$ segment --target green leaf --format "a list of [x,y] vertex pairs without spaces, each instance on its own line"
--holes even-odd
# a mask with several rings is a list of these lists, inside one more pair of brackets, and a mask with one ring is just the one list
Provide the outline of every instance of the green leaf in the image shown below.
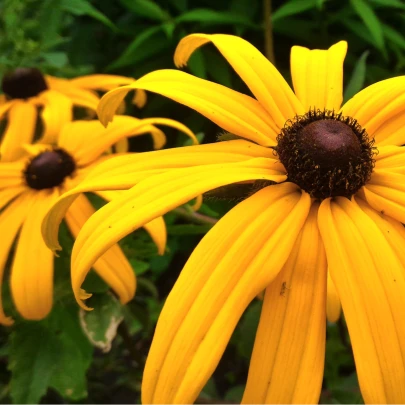
[[79,321],[79,310],[77,305],[74,303],[69,306],[62,305],[56,306],[52,312],[51,316],[54,320],[53,331],[58,341],[58,358],[54,359],[55,363],[55,367],[50,382],[50,386],[60,393],[64,397],[76,401],[87,397],[87,385],[86,372],[92,361],[93,348],[81,329]]
[[55,360],[59,355],[58,345],[54,337],[42,323],[35,323],[25,322],[16,325],[10,337],[11,342],[9,358],[9,368],[12,374],[10,387],[13,403],[39,403],[40,398],[46,393],[49,383],[55,368]]
[[399,8],[405,10],[405,5],[403,1],[401,0],[370,0],[370,1],[378,6],[379,6],[386,8],[390,8],[388,7],[395,8]]
[[162,30],[162,27],[160,25],[151,27],[141,32],[128,46],[118,59],[117,59],[111,64],[107,66],[106,70],[111,70],[130,65],[134,63],[134,59],[137,55],[139,59],[139,56],[137,54],[141,47],[143,52],[147,52],[148,47],[147,42],[149,39]]
[[205,60],[202,52],[196,52],[194,53],[193,53],[188,61],[187,66],[190,70],[192,74],[196,76],[204,79],[207,77],[207,73],[205,65]]
[[176,7],[177,10],[182,13],[183,12],[187,10],[188,2],[188,0],[170,0],[170,1],[174,7]]
[[217,52],[212,49],[208,48],[204,50],[208,62],[206,65],[207,73],[218,83],[223,85],[227,87],[232,87],[232,76],[230,68],[225,59]]
[[150,263],[135,259],[129,259],[130,263],[136,274],[138,276],[142,275],[150,269]]
[[256,27],[257,26],[244,16],[239,14],[227,11],[228,12],[222,12],[214,10],[208,9],[198,8],[186,12],[181,15],[174,20],[178,23],[181,22],[194,22],[207,24],[211,25],[218,24],[241,24],[249,26]]
[[365,51],[360,57],[357,62],[354,68],[350,79],[345,89],[344,94],[344,100],[346,101],[350,99],[362,89],[364,85],[366,74],[366,61],[370,51]]
[[117,333],[117,329],[123,318],[122,306],[118,300],[110,293],[106,293],[104,294],[95,294],[87,301],[87,305],[94,308],[92,311],[88,311],[80,310],[80,322],[83,330],[88,339],[95,347],[99,348],[104,352],[108,352],[111,348],[111,344]]
[[48,64],[52,67],[58,68],[62,68],[63,66],[67,65],[68,61],[67,54],[63,52],[50,52],[46,53],[43,53],[42,56],[44,60],[44,62]]
[[59,7],[65,11],[77,16],[81,16],[86,15],[95,19],[99,21],[113,30],[117,30],[116,26],[111,22],[111,20],[98,10],[86,0],[60,0]]
[[302,13],[303,12],[312,9],[316,7],[316,0],[293,0],[286,3],[277,9],[272,15],[272,21],[274,22],[280,19],[290,16]]
[[236,345],[238,352],[240,356],[246,359],[250,359],[256,334],[257,329],[259,322],[262,305],[262,300],[255,300],[248,308],[245,313],[236,331]]
[[383,31],[384,35],[391,43],[395,44],[400,47],[400,48],[405,49],[405,37],[402,35],[397,31],[390,26],[388,25],[383,24]]
[[164,21],[170,19],[170,15],[159,6],[156,2],[148,0],[119,0],[128,10],[132,11],[136,15],[160,21]]
[[381,50],[384,48],[384,40],[381,23],[371,7],[365,0],[351,0],[351,3],[355,11],[362,20],[368,29],[374,40],[376,47]]

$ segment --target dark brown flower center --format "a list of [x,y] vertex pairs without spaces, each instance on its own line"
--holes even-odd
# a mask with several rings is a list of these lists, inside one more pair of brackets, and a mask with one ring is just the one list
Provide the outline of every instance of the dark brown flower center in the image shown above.
[[275,149],[288,174],[288,180],[293,182],[309,193],[312,197],[321,199],[337,196],[344,196],[349,198],[361,188],[370,178],[374,165],[373,157],[377,150],[373,146],[374,140],[370,140],[365,130],[361,128],[357,121],[349,117],[344,117],[331,111],[311,111],[303,116],[297,117],[294,122],[289,122],[278,137],[278,144]]
[[32,68],[18,68],[13,71],[4,75],[2,82],[2,90],[10,99],[25,99],[36,96],[40,93],[48,88],[44,77],[38,69]]
[[41,153],[32,159],[26,168],[24,175],[28,186],[34,189],[38,190],[56,187],[62,184],[65,178],[73,173],[76,167],[74,160],[67,152],[62,149],[54,149],[56,150],[46,151]]

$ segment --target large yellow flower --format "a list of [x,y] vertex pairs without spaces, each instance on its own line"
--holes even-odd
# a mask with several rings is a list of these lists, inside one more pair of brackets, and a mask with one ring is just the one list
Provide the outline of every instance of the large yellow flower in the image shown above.
[[[21,145],[25,143],[30,143],[34,137],[39,107],[42,107],[41,114],[44,128],[42,142],[52,143],[56,140],[62,123],[72,120],[73,106],[82,107],[95,111],[99,101],[99,96],[95,90],[106,91],[122,85],[133,83],[134,79],[120,76],[99,74],[84,76],[73,79],[63,79],[50,76],[43,76],[38,69],[30,68],[18,68],[3,77],[1,90],[3,94],[0,98],[0,120],[7,118],[8,123],[0,143],[0,155],[2,161],[12,161],[22,156],[23,152]],[[134,103],[141,107],[146,103],[146,96],[144,90],[136,91]]]
[[124,179],[147,177],[120,197],[105,206],[89,219],[77,238],[72,257],[72,272],[78,277],[85,274],[98,257],[127,233],[202,193],[231,183],[259,179],[262,187],[226,214],[207,234],[192,254],[168,298],[160,316],[143,377],[143,402],[148,403],[189,403],[194,401],[215,368],[243,311],[259,292],[266,291],[243,400],[244,403],[317,403],[320,395],[324,367],[327,273],[328,269],[342,304],[352,343],[359,381],[364,400],[369,403],[405,403],[405,250],[405,174],[405,133],[405,77],[393,78],[373,85],[360,92],[342,107],[343,65],[347,44],[341,41],[326,51],[292,47],[291,70],[295,94],[271,63],[249,43],[234,36],[194,34],[183,39],[175,52],[176,65],[184,65],[194,50],[211,41],[226,58],[250,89],[255,98],[179,71],[165,70],[150,73],[131,85],[111,91],[100,101],[99,112],[102,123],[108,123],[125,94],[132,89],[139,88],[161,94],[197,110],[227,131],[243,139],[178,149],[146,153],[145,160],[118,157],[100,165],[82,184],[57,202],[44,222],[43,231],[48,244],[56,248],[58,223],[78,192],[110,186],[110,180],[121,186]]
[[[112,126],[106,129],[97,121],[77,121],[66,124],[58,136],[57,145],[44,144],[26,145],[26,155],[14,162],[0,162],[0,225],[3,234],[0,250],[0,281],[14,240],[17,239],[15,252],[11,270],[11,290],[14,302],[18,311],[24,318],[36,320],[44,318],[49,312],[52,306],[53,290],[53,254],[46,246],[41,236],[40,229],[44,214],[48,211],[53,202],[64,192],[74,187],[101,161],[110,159],[113,155],[102,155],[114,143],[128,136],[136,136],[151,132],[155,148],[161,148],[166,140],[164,133],[152,124],[156,123],[173,126],[193,136],[187,128],[175,121],[157,118],[141,120],[126,116],[119,116]],[[122,303],[128,302],[134,296],[136,283],[133,270],[118,245],[114,244],[94,265],[94,269],[116,292]],[[81,195],[66,213],[65,222],[75,238],[81,227],[95,211],[85,195]],[[163,218],[157,218],[144,226],[156,243],[159,253],[163,254],[165,248],[166,234]],[[103,198],[108,201],[118,196],[120,191],[105,191],[97,193]],[[82,285],[83,279],[72,278],[72,283],[75,293],[82,298],[87,296],[79,289],[75,289],[76,285]],[[0,323],[9,324],[13,321],[4,314],[0,299]],[[128,183],[127,188],[133,185],[132,180]]]

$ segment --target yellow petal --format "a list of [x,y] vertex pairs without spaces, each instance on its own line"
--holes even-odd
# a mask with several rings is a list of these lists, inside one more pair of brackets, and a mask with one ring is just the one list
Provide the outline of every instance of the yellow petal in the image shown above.
[[48,249],[41,237],[41,225],[44,215],[48,211],[50,206],[59,194],[56,188],[52,190],[42,190],[35,193],[35,200],[31,206],[21,230],[18,240],[11,271],[10,281],[12,294],[15,305],[20,314],[25,318],[31,320],[39,320],[45,318],[49,313],[52,307],[53,295],[53,274],[54,260],[52,252]]
[[274,145],[276,137],[279,131],[266,111],[257,101],[252,98],[220,85],[193,76],[183,72],[172,70],[159,70],[146,75],[132,84],[111,91],[103,96],[98,107],[98,115],[101,122],[106,125],[111,121],[118,107],[128,92],[134,89],[144,89],[168,97],[197,111],[227,131],[266,146]]
[[[133,298],[135,293],[136,285],[135,275],[132,267],[123,253],[119,246],[116,244],[109,249],[95,262],[93,266],[95,270],[106,283],[111,286],[120,299],[121,303],[125,304]],[[77,236],[80,230],[89,217],[94,214],[95,210],[85,196],[82,193],[74,202],[67,212],[65,219],[68,226],[74,238]]]
[[162,147],[166,141],[166,137],[162,131],[151,124],[159,124],[173,127],[182,131],[196,142],[198,142],[193,133],[185,126],[173,120],[161,118],[154,118],[141,120],[130,116],[117,116],[113,123],[108,128],[104,128],[99,121],[76,121],[66,125],[62,131],[59,142],[59,146],[70,152],[75,159],[78,166],[84,166],[94,161],[111,146],[121,139],[131,136],[138,136],[147,133],[151,133],[154,140],[154,147],[158,149]]
[[378,153],[375,157],[375,166],[376,170],[382,170],[405,175],[405,150],[403,147],[390,145],[388,146],[383,146],[378,148]]
[[352,344],[360,387],[365,403],[405,403],[405,324],[402,319],[405,308],[405,270],[403,264],[389,244],[378,226],[355,202],[342,197],[332,199],[327,199],[322,202],[319,212],[319,226],[326,250],[330,273],[340,297]]
[[129,151],[129,143],[127,138],[124,138],[120,140],[114,145],[115,147],[115,151],[118,153],[125,153]]
[[295,93],[306,111],[313,109],[320,109],[339,110],[343,99],[343,64],[347,50],[347,42],[341,41],[326,50],[310,50],[307,48],[296,46],[292,47],[291,54],[291,72]]
[[[165,251],[167,239],[167,235],[166,226],[163,217],[158,217],[150,222],[143,226],[150,236],[155,243],[158,249],[158,254],[163,255]],[[95,193],[107,201],[111,201],[116,198],[123,196],[124,190],[115,190],[111,191],[98,191]]]
[[323,245],[318,229],[317,218],[318,204],[314,204],[289,256],[288,260],[278,275],[267,288],[251,360],[248,379],[242,403],[314,404],[318,403],[322,385],[325,353],[325,320],[327,263]]
[[131,84],[135,79],[123,76],[116,75],[96,74],[93,74],[82,76],[69,80],[70,85],[76,87],[85,89],[98,90],[108,91],[119,86]]
[[214,226],[203,239],[192,254],[168,298],[161,313],[147,361],[143,377],[142,398],[143,403],[193,403],[218,363],[236,325],[246,307],[275,277],[287,259],[310,208],[310,197],[305,193],[303,194],[291,183],[266,187],[237,205]]
[[57,91],[70,98],[74,105],[91,109],[92,110],[96,110],[99,100],[99,98],[95,92],[91,90],[84,89],[71,85],[70,80],[58,78],[50,76],[46,76],[46,79],[49,89]]
[[[28,191],[10,204],[0,215],[0,228],[3,230],[0,248],[0,288],[2,284],[5,265],[9,256],[10,251],[14,241],[21,226],[24,221],[33,201],[33,192]],[[1,296],[1,288],[0,289],[0,324],[5,325],[10,325],[14,322],[11,318],[5,315],[3,308]]]
[[78,184],[77,179],[82,181],[75,189],[64,194],[60,201],[50,212],[44,224],[44,238],[49,247],[53,249],[60,249],[57,239],[59,223],[63,220],[67,209],[75,198],[76,194],[82,192],[122,189],[129,189],[143,179],[169,170],[197,166],[223,163],[242,162],[256,157],[265,156],[269,160],[268,167],[277,170],[281,173],[285,173],[283,166],[275,159],[272,150],[243,140],[237,140],[217,143],[192,146],[138,154],[130,154],[122,156],[109,156],[88,175],[88,170],[83,170],[82,175],[78,169],[76,177],[72,182],[68,177],[64,182],[69,185],[68,190],[76,186],[70,183]]
[[403,247],[405,243],[405,229],[401,222],[397,221],[394,219],[371,208],[368,203],[363,200],[359,198],[356,198],[356,201],[360,208],[375,222],[378,227],[382,232],[385,238],[398,257],[400,258],[401,263],[405,263],[405,250]]
[[374,170],[370,180],[363,188],[364,197],[371,206],[378,211],[380,211],[405,224],[405,175],[383,170]]
[[156,245],[158,249],[158,254],[162,256],[165,252],[167,239],[167,234],[165,222],[162,216],[160,216],[149,222],[143,225],[143,227],[148,233]]
[[53,144],[57,143],[58,138],[64,125],[72,120],[72,115],[73,103],[68,97],[56,91],[49,90],[42,93],[41,97],[45,100],[43,109],[41,114],[44,124],[44,132],[39,142]]
[[261,105],[265,108],[279,130],[284,127],[287,120],[304,113],[302,106],[283,77],[273,65],[270,61],[265,58],[261,52],[248,42],[241,38],[236,36],[219,34],[212,35],[200,34],[193,34],[187,36],[180,41],[177,47],[174,58],[176,66],[180,67],[185,65],[193,52],[198,48],[207,43],[212,42],[218,49],[231,65],[250,89]]
[[0,161],[0,190],[7,188],[23,186],[25,182],[23,173],[28,162],[24,159],[14,162],[6,162]]
[[9,162],[20,158],[24,153],[22,148],[22,144],[27,143],[31,143],[35,133],[37,116],[37,107],[28,101],[21,101],[13,104],[8,113],[8,123],[4,133],[0,147],[1,162]]
[[327,298],[326,313],[328,321],[334,323],[338,321],[340,317],[341,313],[341,305],[338,293],[329,272],[328,271],[327,286]]
[[[257,158],[244,162],[179,169],[151,177],[143,181],[125,193],[122,198],[118,198],[103,207],[92,216],[83,228],[77,239],[72,258],[72,270],[74,290],[77,298],[77,292],[91,266],[105,250],[131,232],[176,207],[185,203],[200,194],[217,187],[244,180],[262,179],[281,181],[285,179],[285,175],[269,169],[269,160],[261,158]],[[50,246],[54,247],[57,240],[57,230],[60,222],[58,216],[66,209],[66,205],[71,203],[72,195],[76,190],[64,194],[69,198],[61,199],[50,214],[44,224],[44,235]],[[78,303],[83,306],[82,302]]]
[[11,201],[18,196],[23,192],[27,190],[27,187],[22,186],[24,187],[13,187],[7,188],[0,190],[0,210],[4,207]]
[[9,101],[5,99],[5,95],[3,94],[1,95],[0,96],[0,119],[3,119],[5,114],[6,114],[13,105],[13,104],[18,103],[21,101],[19,100],[11,100]]
[[369,136],[375,139],[377,146],[390,145],[395,145],[400,146],[405,144],[405,133],[403,130],[403,126],[405,114],[405,76],[401,76],[379,82],[368,87],[357,94],[342,107],[343,114],[357,119],[361,126],[366,129]]
[[[96,167],[83,182],[80,186],[85,191],[91,191],[115,189],[128,189],[141,180],[152,175],[160,173],[167,170],[185,167],[243,161],[255,157],[265,157],[272,160],[269,167],[284,172],[284,168],[282,164],[277,161],[272,150],[252,143],[244,140],[235,140],[209,144],[169,149],[160,151],[109,157],[101,164],[97,165]],[[108,176],[104,175],[108,172]]]
[[132,100],[132,103],[136,105],[139,108],[143,108],[147,101],[147,95],[145,91],[140,89],[136,90],[134,96]]

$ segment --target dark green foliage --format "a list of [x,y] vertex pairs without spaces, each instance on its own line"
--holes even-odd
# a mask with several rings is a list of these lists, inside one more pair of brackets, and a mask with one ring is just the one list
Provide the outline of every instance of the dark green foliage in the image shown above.
[[[349,48],[345,64],[345,101],[367,85],[403,73],[405,69],[405,3],[401,0],[273,0],[273,15],[264,16],[262,1],[242,0],[219,1],[215,0],[4,0],[0,2],[0,75],[17,66],[36,67],[47,73],[63,77],[72,77],[89,73],[119,74],[137,78],[155,69],[174,69],[173,54],[178,41],[190,32],[239,34],[264,52],[264,24],[267,18],[272,18],[275,64],[290,83],[289,56],[291,46],[300,45],[312,48],[326,48],[340,40],[348,40]],[[233,198],[224,198],[219,189],[207,196],[198,214],[209,217],[209,221],[195,219],[189,206],[184,206],[165,216],[169,235],[166,254],[161,257],[146,231],[138,230],[119,242],[136,273],[138,286],[135,298],[124,308],[113,295],[107,284],[94,272],[90,272],[82,288],[94,294],[88,303],[96,309],[91,314],[81,311],[74,300],[70,283],[70,256],[73,242],[65,226],[60,229],[60,241],[64,249],[55,261],[55,303],[51,316],[40,322],[28,322],[19,318],[13,307],[6,281],[3,294],[5,310],[17,319],[11,328],[0,328],[0,403],[31,403],[139,403],[142,372],[158,316],[166,298],[193,249],[215,222],[239,201],[244,190],[235,187]],[[198,403],[239,402],[242,396],[262,302],[256,298],[245,312],[217,369],[198,399]],[[337,325],[328,325],[325,372],[321,403],[361,403],[350,342],[343,319]],[[131,106],[129,113],[139,117],[161,116],[179,120],[193,130],[203,142],[216,142],[222,130],[193,111],[162,97],[149,94],[147,105],[141,110]],[[185,71],[249,94],[248,90],[219,52],[210,44],[193,54]],[[186,145],[190,142],[173,130],[166,130],[169,147]],[[151,149],[150,138],[141,137],[131,141],[131,150],[140,152]],[[99,198],[89,197],[97,209],[104,204]],[[114,330],[108,339],[104,337],[113,323]]]

